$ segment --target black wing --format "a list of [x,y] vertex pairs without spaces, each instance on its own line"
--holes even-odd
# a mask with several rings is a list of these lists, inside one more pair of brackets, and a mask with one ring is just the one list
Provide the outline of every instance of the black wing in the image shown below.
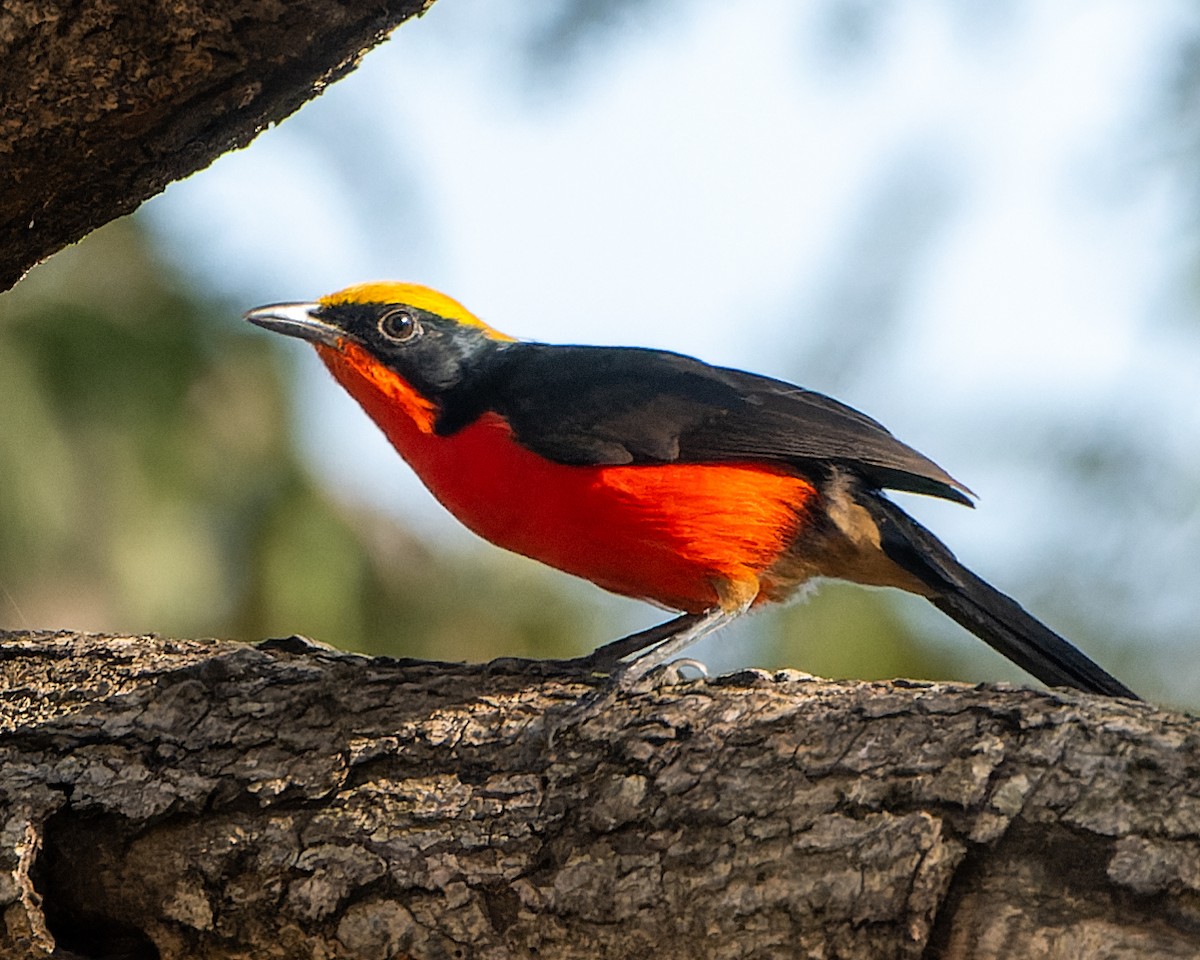
[[781,381],[728,368],[713,367],[691,357],[649,349],[513,343],[498,350],[473,384],[463,385],[469,395],[458,398],[459,414],[446,420],[451,429],[488,408],[506,417],[519,443],[554,461],[576,465],[761,461],[785,463],[819,474],[833,465],[853,471],[871,486],[924,493],[971,505],[967,489],[929,459],[899,441],[878,422],[826,396]]

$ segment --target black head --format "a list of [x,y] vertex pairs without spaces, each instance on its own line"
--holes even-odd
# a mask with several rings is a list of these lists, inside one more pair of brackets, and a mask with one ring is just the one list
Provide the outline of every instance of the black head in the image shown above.
[[261,327],[341,352],[350,342],[364,349],[373,358],[396,373],[431,400],[459,385],[495,348],[513,339],[489,327],[452,299],[423,286],[392,282],[361,284],[313,302],[277,304],[261,307],[246,313],[245,319]]

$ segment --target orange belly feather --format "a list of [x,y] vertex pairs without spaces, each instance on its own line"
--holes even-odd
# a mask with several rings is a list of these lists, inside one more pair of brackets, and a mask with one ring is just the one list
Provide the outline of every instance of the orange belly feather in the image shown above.
[[465,525],[490,542],[591,581],[611,591],[687,612],[701,612],[719,603],[717,583],[752,584],[780,558],[793,539],[801,517],[818,493],[811,483],[782,468],[760,464],[692,464],[571,466],[554,463],[516,444],[506,420],[491,412],[449,437],[438,437],[433,430],[435,408],[400,378],[350,342],[338,350],[318,346],[318,351],[340,383],[355,397],[439,501]]

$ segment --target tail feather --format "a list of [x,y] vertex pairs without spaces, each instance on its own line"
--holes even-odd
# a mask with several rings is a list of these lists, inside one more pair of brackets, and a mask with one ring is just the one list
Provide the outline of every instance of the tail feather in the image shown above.
[[861,499],[880,529],[882,548],[888,557],[929,586],[935,593],[929,598],[935,606],[1019,666],[1049,686],[1064,686],[1101,695],[1139,699],[1131,690],[1092,661],[1074,645],[1029,614],[1020,605],[965,568],[944,544],[896,505],[879,494],[870,494]]

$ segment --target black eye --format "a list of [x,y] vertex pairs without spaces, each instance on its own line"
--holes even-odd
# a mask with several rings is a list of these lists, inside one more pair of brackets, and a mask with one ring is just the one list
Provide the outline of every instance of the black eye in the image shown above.
[[410,310],[403,308],[389,310],[383,314],[378,322],[378,330],[386,338],[394,342],[404,342],[415,336],[420,331],[420,326]]

